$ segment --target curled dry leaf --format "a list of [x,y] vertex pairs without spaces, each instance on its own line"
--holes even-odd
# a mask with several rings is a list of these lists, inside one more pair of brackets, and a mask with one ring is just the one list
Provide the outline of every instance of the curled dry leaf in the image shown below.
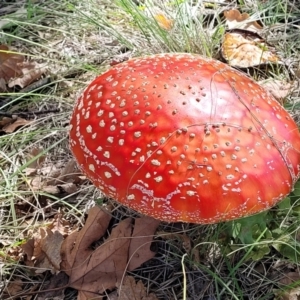
[[226,12],[225,10],[224,15],[226,19],[226,26],[227,24],[229,30],[239,28],[237,29],[242,29],[258,33],[264,28],[257,21],[253,21],[249,20],[250,17],[248,13],[241,13],[236,9],[232,9],[227,11]]
[[50,225],[49,224],[49,229],[53,232],[57,231],[64,236],[67,236],[68,233],[70,228],[70,224],[68,220],[65,219],[62,213],[57,213],[54,217],[54,219]]
[[[67,162],[67,163],[61,170],[57,170],[55,166],[50,166],[42,167],[42,163],[45,161],[46,157],[42,156],[32,163],[29,168],[25,168],[25,174],[33,177],[27,182],[32,190],[37,191],[43,192],[54,195],[65,194],[73,194],[77,192],[78,188],[77,184],[80,184],[87,179],[85,176],[81,176],[73,159]],[[40,152],[41,148],[40,150],[32,150],[33,152],[29,154],[29,158],[32,157],[36,157]]]
[[23,289],[23,283],[21,279],[14,279],[16,280],[11,280],[5,288],[4,287],[3,293],[4,299],[11,298],[9,297],[15,296],[20,293]]
[[[108,211],[101,210],[99,207],[93,207],[90,211],[85,225],[81,231],[74,233],[67,237],[62,246],[61,252],[62,256],[62,268],[70,277],[69,286],[79,291],[78,299],[82,300],[101,295],[108,289],[113,289],[120,284],[129,262],[132,266],[137,267],[155,255],[150,250],[150,241],[144,248],[146,236],[153,236],[159,221],[152,219],[156,226],[153,226],[149,219],[142,218],[136,225],[137,228],[132,232],[133,228],[133,219],[128,218],[120,222],[112,231],[108,239],[103,242],[96,250],[91,250],[91,245],[102,237],[105,233],[108,227],[111,217]],[[146,230],[144,223],[149,224]],[[132,241],[135,241],[133,246],[131,246]],[[150,226],[152,232],[148,231]],[[134,256],[138,253],[139,257]]]
[[13,118],[8,117],[4,117],[0,119],[0,129],[7,125],[8,125],[13,122]]
[[34,237],[24,244],[22,248],[26,256],[25,261],[24,259],[25,264],[31,266],[35,268],[35,273],[37,274],[42,273],[49,270],[53,273],[59,272],[60,268],[61,259],[60,252],[61,245],[63,241],[63,237],[61,233],[57,231],[52,232],[50,228],[40,228],[38,233],[34,234]]
[[243,68],[246,68],[268,63],[275,63],[280,61],[279,57],[275,53],[271,46],[266,43],[263,38],[258,35],[254,33],[248,32],[241,30],[235,30],[225,34],[223,42],[221,49],[221,53],[223,57],[229,64],[229,65]]
[[[283,278],[279,282],[285,287],[283,291],[281,290],[275,291],[276,296],[277,294],[276,300],[298,300],[300,295],[300,289],[299,284],[296,284],[296,282],[300,282],[300,276],[299,272],[289,272],[285,274],[284,274]],[[291,286],[290,289],[287,289],[288,286]]]
[[29,121],[25,119],[17,117],[19,118],[15,119],[11,119],[11,121],[12,122],[8,123],[1,128],[0,131],[4,132],[8,134],[12,133],[17,130],[17,129],[21,127],[32,123],[32,121]]
[[38,158],[32,161],[28,166],[28,168],[37,169],[35,168],[40,168],[45,161],[46,159],[46,155],[41,155],[41,153],[45,150],[41,147],[34,146],[28,154],[27,156],[28,160],[29,161],[35,158],[35,157],[39,157]]
[[62,185],[68,183],[80,184],[86,179],[79,171],[77,167],[76,163],[74,159],[70,159],[66,164],[65,167],[61,170],[57,170],[53,169],[54,173],[53,171],[50,175],[48,173],[49,177],[47,180],[47,184],[45,185]]
[[37,64],[38,63],[32,62],[23,62],[19,64],[20,70],[21,68],[22,73],[21,75],[15,76],[15,78],[9,81],[8,86],[11,88],[15,86],[19,86],[23,88],[27,86],[37,80],[44,74],[46,73],[46,66]]
[[137,282],[136,283],[134,277],[130,276],[125,276],[123,282],[122,280],[122,284],[118,286],[118,293],[114,293],[113,295],[109,295],[109,299],[112,300],[158,300],[158,298],[154,295],[156,294],[151,293],[147,295],[147,293],[146,289],[141,280]]
[[21,55],[9,50],[8,46],[4,45],[0,45],[0,79],[4,80],[5,84],[11,79],[22,75],[22,71],[20,68],[20,64],[24,62],[24,57]]
[[273,79],[269,79],[267,80],[259,81],[258,83],[262,86],[270,93],[280,102],[288,96],[292,91],[295,87],[294,84],[290,83],[280,80]]

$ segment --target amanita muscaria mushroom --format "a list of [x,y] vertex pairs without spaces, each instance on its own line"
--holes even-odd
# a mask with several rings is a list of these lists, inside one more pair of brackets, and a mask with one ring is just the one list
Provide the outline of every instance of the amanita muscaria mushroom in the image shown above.
[[179,221],[199,223],[214,223],[239,218],[265,210],[273,206],[290,192],[299,176],[300,152],[300,136],[297,126],[291,117],[272,96],[256,83],[240,72],[218,61],[191,54],[162,54],[133,59],[115,66],[94,80],[86,89],[78,100],[71,119],[70,142],[71,149],[81,168],[87,176],[104,194],[144,214],[166,221]]

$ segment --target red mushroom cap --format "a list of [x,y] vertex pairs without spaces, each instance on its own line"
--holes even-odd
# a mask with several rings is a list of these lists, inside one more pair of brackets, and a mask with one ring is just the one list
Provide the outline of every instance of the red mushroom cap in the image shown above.
[[96,186],[106,195],[142,213],[166,221],[179,221],[199,223],[214,223],[239,218],[265,210],[273,206],[290,192],[299,176],[300,151],[300,138],[297,126],[290,116],[271,95],[255,82],[236,70],[218,61],[191,54],[162,54],[141,58],[133,59],[115,66],[94,80],[87,88],[77,102],[71,120],[70,141],[71,149],[81,168]]

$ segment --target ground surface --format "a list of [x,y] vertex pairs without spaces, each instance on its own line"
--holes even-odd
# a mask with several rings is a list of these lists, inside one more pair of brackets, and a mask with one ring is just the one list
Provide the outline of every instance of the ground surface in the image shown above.
[[[149,236],[148,240],[142,240],[144,261],[125,259],[117,263],[125,267],[98,294],[94,293],[93,299],[127,299],[125,293],[135,299],[298,299],[300,274],[298,261],[300,252],[299,235],[300,222],[298,198],[300,185],[280,205],[265,213],[239,221],[206,226],[182,223],[152,223],[152,232],[146,232],[136,220],[126,219],[141,217],[101,194],[77,168],[69,149],[68,139],[69,121],[75,100],[90,81],[112,65],[132,57],[162,52],[192,52],[224,60],[223,40],[228,26],[236,26],[224,18],[224,11],[237,8],[265,27],[258,33],[276,49],[269,59],[272,63],[273,55],[281,59],[269,66],[244,67],[243,71],[256,80],[276,79],[276,85],[269,88],[277,93],[278,97],[299,123],[299,94],[300,8],[296,1],[171,1],[167,2],[121,1],[31,1],[2,1],[0,8],[0,44],[5,45],[0,56],[0,292],[1,299],[90,299],[93,288],[90,280],[86,286],[69,270],[80,267],[79,279],[87,280],[86,259],[78,263],[81,257],[101,256],[102,263],[90,271],[96,279],[112,258],[108,250],[96,251],[100,247],[114,241],[115,227],[127,237]],[[105,229],[101,236],[98,228],[88,230],[87,212],[96,205],[109,208],[110,220],[98,211],[89,216],[101,221]],[[75,236],[82,248],[75,251],[67,247]],[[114,251],[127,252],[131,245],[112,245]],[[129,272],[125,265],[131,261],[136,262]],[[124,225],[123,220],[131,229],[127,236]],[[140,229],[141,234],[135,233],[134,228]],[[103,277],[97,285],[103,285]]]

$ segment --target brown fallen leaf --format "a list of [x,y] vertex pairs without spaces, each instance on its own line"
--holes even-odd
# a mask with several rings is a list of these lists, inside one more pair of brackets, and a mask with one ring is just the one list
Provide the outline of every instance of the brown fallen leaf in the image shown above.
[[4,117],[0,119],[0,129],[5,126],[13,122],[13,119],[8,117]]
[[[98,207],[93,207],[90,211],[85,225],[81,231],[74,233],[67,237],[63,244],[61,249],[62,259],[62,268],[70,277],[69,286],[79,291],[78,298],[81,300],[103,295],[106,290],[115,288],[120,283],[128,265],[129,253],[132,253],[130,262],[133,266],[137,267],[154,255],[150,250],[150,243],[146,236],[150,235],[151,239],[158,224],[154,227],[154,222],[150,221],[148,217],[142,217],[140,221],[136,221],[136,228],[133,234],[133,219],[129,218],[122,221],[112,230],[110,235],[99,247],[94,250],[91,249],[91,245],[102,237],[107,230],[111,217],[109,212],[102,210]],[[145,223],[152,227],[151,231],[145,228]],[[133,240],[135,241],[133,246],[130,247]],[[133,255],[139,253],[139,258]],[[137,259],[138,263],[134,261]]]
[[258,83],[262,86],[270,93],[280,102],[282,103],[282,102],[292,91],[292,90],[296,88],[292,83],[289,83],[281,80],[273,79],[266,79],[268,80],[259,81]]
[[61,192],[58,186],[40,186],[42,187],[37,187],[39,188],[35,190],[37,191],[41,191],[47,193],[47,194],[56,195],[60,194]]
[[38,176],[33,177],[28,183],[28,184],[33,191],[37,191],[41,190],[43,186],[42,177],[38,175]]
[[109,299],[112,300],[158,300],[158,299],[155,294],[151,293],[147,295],[147,293],[146,289],[141,280],[136,283],[134,277],[130,276],[125,276],[125,277],[121,285],[119,285],[118,289],[118,293],[114,293],[109,295]]
[[52,170],[56,173],[50,173],[46,182],[46,185],[61,185],[67,183],[81,184],[87,178],[83,178],[81,173],[78,169],[77,165],[74,159],[70,159],[72,160],[68,161],[62,170]]
[[290,272],[283,274],[283,276],[280,281],[281,284],[285,285],[289,285],[297,281],[299,281],[300,283],[300,273],[298,272]]
[[70,226],[70,222],[64,218],[64,217],[63,213],[57,213],[54,217],[54,219],[50,225],[49,226],[52,232],[58,231],[59,232],[64,236],[67,236]]
[[126,219],[113,229],[109,238],[99,247],[93,251],[90,247],[92,243],[96,241],[105,233],[110,219],[110,215],[97,207],[92,208],[88,217],[87,222],[82,231],[73,236],[69,236],[66,241],[62,246],[62,258],[63,256],[62,268],[70,277],[69,286],[79,291],[78,299],[88,299],[104,293],[106,289],[111,289],[115,287],[118,282],[120,282],[126,267],[127,262],[128,250],[130,243],[130,237],[132,228],[131,219]]
[[63,241],[63,236],[57,231],[53,232],[48,228],[40,228],[38,232],[34,236],[34,237],[21,246],[26,256],[25,261],[24,259],[25,264],[30,266],[35,267],[35,273],[38,274],[50,270],[53,274],[59,271],[60,269],[61,258],[60,253],[61,245]]
[[135,224],[129,249],[129,260],[128,271],[131,271],[137,268],[146,261],[154,257],[155,253],[150,250],[151,243],[153,239],[153,235],[160,222],[160,221],[150,217],[145,216],[141,218],[135,219]]
[[274,293],[279,295],[273,300],[299,300],[300,294],[300,288],[298,287],[282,293]]
[[275,299],[278,300],[299,300],[300,292],[300,290],[299,283],[295,286],[295,284],[293,288],[292,285],[288,290],[287,287],[297,282],[300,282],[300,276],[299,272],[289,272],[285,274],[282,275],[284,275],[280,281],[280,282],[285,288],[283,291],[281,290],[274,291],[276,296]]
[[38,158],[32,161],[28,166],[28,168],[36,169],[41,167],[43,163],[44,163],[46,159],[46,155],[39,155],[45,150],[41,147],[34,146],[27,155],[28,162],[29,161],[33,159],[33,158],[38,157]]
[[98,207],[93,207],[90,211],[84,227],[79,232],[75,232],[69,236],[65,239],[61,249],[62,259],[62,269],[70,276],[74,270],[74,272],[79,271],[76,270],[77,266],[83,265],[89,255],[94,251],[90,248],[91,244],[99,240],[105,233],[107,229],[109,223],[111,219],[111,215]]
[[59,272],[61,273],[55,274],[51,276],[49,282],[48,280],[45,286],[43,286],[43,290],[45,290],[45,292],[41,293],[38,294],[36,300],[46,300],[50,299],[57,300],[61,300],[65,299],[65,294],[64,292],[66,287],[68,283],[68,276],[63,272]]
[[25,120],[25,119],[17,117],[19,118],[15,119],[11,119],[12,121],[11,123],[7,124],[1,128],[1,132],[2,131],[8,134],[12,133],[17,130],[17,129],[21,127],[32,123],[32,121]]
[[5,79],[0,77],[0,92],[4,92],[7,91],[6,83]]
[[275,54],[273,48],[269,45],[257,34],[236,29],[232,32],[228,32],[225,34],[221,49],[221,53],[223,57],[230,65],[242,68],[246,68],[268,63],[276,63],[280,61],[279,57]]
[[[56,167],[52,165],[44,167],[41,166],[45,161],[46,157],[41,155],[40,159],[35,160],[29,167],[24,170],[25,174],[29,177],[32,177],[27,182],[31,189],[35,191],[43,192],[54,195],[65,194],[75,194],[78,190],[77,184],[79,184],[86,180],[86,177],[82,176],[78,170],[74,160],[70,160],[61,170],[56,169]],[[34,153],[27,156],[31,157],[36,157],[40,153],[38,149],[32,152]]]
[[78,191],[78,187],[73,183],[64,183],[66,184],[62,184],[58,185],[60,189],[64,192],[68,194],[72,194],[77,192]]
[[240,13],[240,11],[236,9],[232,9],[227,11],[226,12],[225,10],[224,15],[226,19],[226,26],[227,24],[229,30],[238,28],[258,33],[262,31],[263,27],[257,21],[253,21],[249,20],[250,16],[248,13]]
[[23,283],[21,279],[17,279],[10,281],[6,287],[4,288],[2,296],[5,297],[1,299],[6,299],[16,295],[20,293],[23,289]]
[[23,62],[25,57],[21,55],[9,50],[8,46],[4,45],[0,45],[0,79],[2,79],[4,84],[8,83],[9,80],[18,76],[22,76],[22,71],[19,66],[19,64]]
[[19,64],[19,67],[22,73],[17,76],[9,81],[8,86],[11,88],[15,86],[19,86],[19,87],[23,88],[29,85],[40,78],[42,75],[46,73],[46,67],[42,65],[40,65],[34,62],[30,62],[26,61]]

